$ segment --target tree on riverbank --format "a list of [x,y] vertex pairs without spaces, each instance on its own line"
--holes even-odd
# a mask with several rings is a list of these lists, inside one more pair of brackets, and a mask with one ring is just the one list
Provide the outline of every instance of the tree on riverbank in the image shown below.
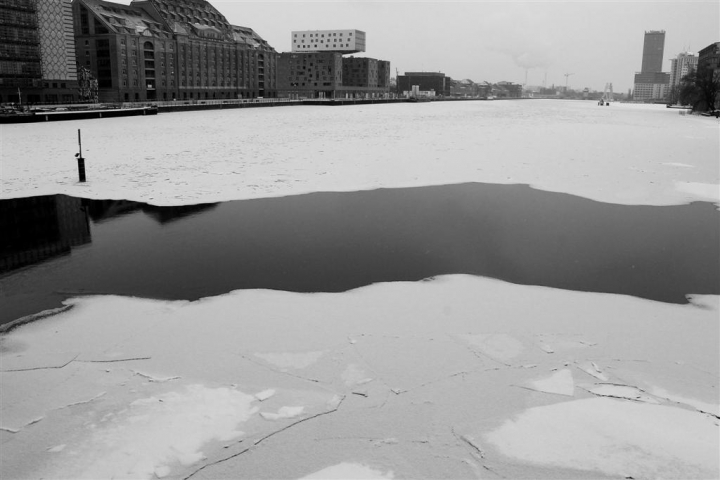
[[692,69],[682,78],[679,91],[679,99],[681,104],[686,105],[692,105],[694,111],[703,111],[714,110],[720,89],[720,74],[714,69],[702,67],[696,70]]

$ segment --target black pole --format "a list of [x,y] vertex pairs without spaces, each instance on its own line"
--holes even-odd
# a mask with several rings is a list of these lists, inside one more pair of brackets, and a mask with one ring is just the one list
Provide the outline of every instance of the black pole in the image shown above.
[[77,158],[78,166],[79,182],[86,182],[85,165],[85,160],[82,156],[81,137],[81,132],[78,128],[78,134],[79,152],[76,156]]

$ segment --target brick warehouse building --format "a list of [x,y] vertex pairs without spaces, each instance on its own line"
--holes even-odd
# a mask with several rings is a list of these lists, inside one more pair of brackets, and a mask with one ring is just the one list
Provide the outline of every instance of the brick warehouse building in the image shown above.
[[250,28],[230,25],[222,14],[205,0],[134,0],[129,6],[100,0],[73,0],[73,14],[75,25],[75,45],[79,65],[89,69],[97,79],[99,101],[107,102],[201,99],[225,99],[267,97],[276,97],[276,78],[277,52]]
[[73,29],[71,0],[3,0],[0,4],[0,103],[10,102],[19,103],[51,103],[76,101],[78,94],[78,88]]

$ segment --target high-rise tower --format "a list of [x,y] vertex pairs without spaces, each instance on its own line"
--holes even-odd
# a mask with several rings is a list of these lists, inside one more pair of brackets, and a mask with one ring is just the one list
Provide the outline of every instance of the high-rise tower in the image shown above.
[[651,72],[655,73],[662,71],[665,37],[665,31],[661,30],[662,31],[645,31],[641,71],[642,73]]
[[633,98],[636,100],[647,101],[662,101],[666,98],[669,87],[670,74],[662,72],[663,57],[664,53],[665,31],[646,31],[644,39],[643,52],[641,70],[635,74]]

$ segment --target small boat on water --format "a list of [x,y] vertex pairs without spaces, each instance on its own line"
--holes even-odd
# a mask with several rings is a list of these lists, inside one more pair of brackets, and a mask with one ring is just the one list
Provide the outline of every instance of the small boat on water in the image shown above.
[[147,107],[120,108],[74,109],[64,107],[53,109],[42,109],[30,110],[6,109],[0,110],[0,124],[21,123],[35,123],[40,122],[84,119],[101,118],[108,118],[128,116],[153,115],[157,115],[158,111],[157,107],[153,106]]

